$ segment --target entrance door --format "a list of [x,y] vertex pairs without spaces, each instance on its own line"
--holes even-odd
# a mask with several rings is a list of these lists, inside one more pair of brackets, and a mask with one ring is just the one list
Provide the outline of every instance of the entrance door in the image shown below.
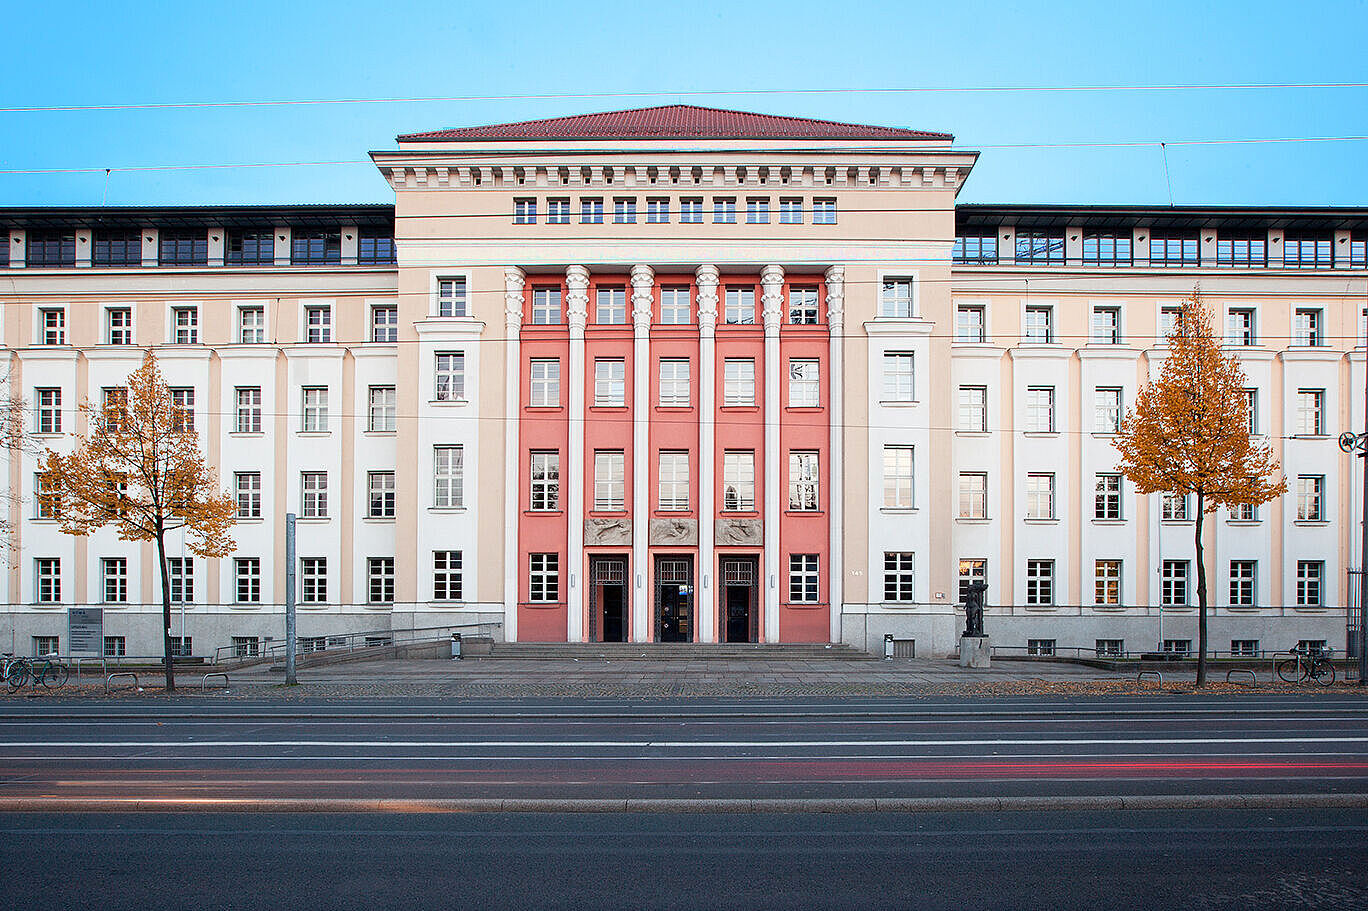
[[693,640],[693,566],[691,557],[656,557],[656,626],[657,642],[688,642]]
[[722,642],[758,642],[758,557],[727,557],[720,560],[721,595],[720,630]]
[[626,642],[628,632],[626,585],[626,557],[607,557],[591,556],[590,565],[592,601],[590,607],[590,641],[613,642]]

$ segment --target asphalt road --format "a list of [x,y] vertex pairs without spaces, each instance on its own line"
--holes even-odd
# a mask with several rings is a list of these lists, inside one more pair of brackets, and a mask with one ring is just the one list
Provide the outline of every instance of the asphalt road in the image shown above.
[[389,801],[753,799],[858,800],[909,798],[1042,798],[1368,794],[1368,702],[1354,697],[1144,698],[1090,700],[695,700],[647,703],[582,700],[471,702],[464,701],[156,702],[6,702],[0,709],[0,810],[17,808],[22,800],[168,801],[210,809],[257,808],[277,800]]
[[1177,909],[1188,911],[1340,910],[1368,908],[1368,880],[1364,872],[1368,822],[1361,810],[1203,811],[1115,814],[1048,813],[823,815],[431,814],[415,815],[196,814],[0,815],[0,903],[34,911],[81,908],[150,911],[288,909],[464,908],[509,909],[862,909]]

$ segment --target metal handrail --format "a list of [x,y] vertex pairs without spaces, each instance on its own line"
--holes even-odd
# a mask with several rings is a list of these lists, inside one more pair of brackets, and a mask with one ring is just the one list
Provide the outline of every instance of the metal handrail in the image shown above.
[[[317,652],[350,652],[379,647],[444,641],[450,637],[451,632],[473,628],[493,630],[502,627],[502,620],[490,620],[403,630],[369,630],[312,637],[298,637],[299,640],[321,639],[325,641],[321,648],[298,648],[298,654],[311,654]],[[257,660],[275,663],[283,661],[287,642],[276,642],[259,649],[256,654],[248,655],[228,654],[238,647],[231,645],[217,647],[212,663],[217,664],[225,660]],[[366,644],[366,639],[387,638],[384,644],[375,643]]]

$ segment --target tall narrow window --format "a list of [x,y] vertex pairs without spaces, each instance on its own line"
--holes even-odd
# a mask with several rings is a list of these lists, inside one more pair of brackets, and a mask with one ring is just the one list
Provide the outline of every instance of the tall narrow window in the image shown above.
[[672,359],[662,358],[659,363],[660,378],[659,403],[661,407],[688,407],[691,401],[690,384],[690,362],[686,359]]
[[980,558],[961,558],[958,562],[959,575],[958,580],[958,603],[963,604],[967,598],[969,586],[975,583],[987,583],[987,575],[986,570],[987,560]]
[[1323,344],[1322,327],[1322,309],[1299,308],[1294,313],[1294,344],[1298,346],[1319,346]]
[[56,387],[35,388],[36,412],[36,431],[41,434],[58,434],[62,432],[62,402],[61,389]]
[[326,433],[329,429],[328,402],[328,387],[302,387],[302,394],[303,406],[301,432],[310,433]]
[[1095,584],[1094,601],[1095,605],[1117,606],[1121,604],[1120,590],[1122,561],[1108,559],[1106,560],[1095,560]]
[[1118,520],[1122,518],[1121,507],[1121,475],[1117,473],[1097,473],[1095,484],[1095,495],[1094,518],[1100,520]]
[[965,343],[983,343],[986,339],[985,308],[981,306],[967,306],[963,305],[956,308],[956,342]]
[[660,289],[660,322],[664,325],[686,325],[691,323],[691,294],[689,286],[665,286]]
[[819,453],[815,451],[791,451],[789,459],[789,511],[816,511],[820,509]]
[[438,508],[463,508],[463,447],[458,445],[440,445],[433,448],[433,507]]
[[235,599],[237,603],[250,604],[259,603],[261,599],[261,581],[260,558],[252,557],[234,559],[235,593]]
[[626,303],[626,291],[624,287],[601,287],[596,290],[596,323],[606,325],[621,325],[626,323],[627,312]]
[[1323,498],[1325,479],[1323,475],[1300,475],[1297,479],[1297,520],[1317,522],[1325,520]]
[[103,595],[102,599],[104,603],[126,603],[128,599],[127,559],[123,557],[103,558],[101,562],[103,583]]
[[302,498],[303,509],[302,514],[303,518],[328,518],[328,485],[326,472],[303,472],[301,476]]
[[1185,494],[1162,494],[1161,519],[1167,521],[1186,521],[1188,517],[1188,511],[1187,507],[1188,499]]
[[65,310],[61,308],[48,308],[40,311],[41,327],[40,339],[42,344],[46,346],[61,346],[66,344]]
[[789,291],[789,322],[793,324],[806,325],[815,325],[819,322],[818,294],[817,287],[791,287]]
[[1120,321],[1120,309],[1113,307],[1097,307],[1092,310],[1092,332],[1091,337],[1093,341],[1102,344],[1120,344],[1120,339],[1119,325]]
[[1055,473],[1028,473],[1026,479],[1026,519],[1055,519]]
[[986,505],[987,499],[987,474],[979,472],[961,472],[959,476],[959,517],[967,519],[987,519]]
[[330,306],[311,306],[306,308],[305,316],[306,340],[310,344],[330,343],[332,339],[332,311]]
[[1230,606],[1247,607],[1253,607],[1256,603],[1256,580],[1257,562],[1252,560],[1230,560],[1229,599]]
[[262,518],[262,481],[260,472],[239,472],[234,474],[238,518],[257,519]]
[[724,362],[724,405],[733,407],[742,406],[752,406],[756,405],[755,388],[755,363],[753,359],[726,358]]
[[1115,387],[1096,387],[1095,392],[1094,421],[1094,433],[1115,434],[1120,433],[1123,416],[1121,400],[1122,396],[1122,389]]
[[884,552],[884,602],[915,602],[915,580],[914,569],[915,555],[911,552]]
[[394,600],[395,582],[395,557],[369,557],[367,561],[368,565],[368,601],[372,604],[392,604]]
[[396,476],[394,471],[376,471],[368,473],[368,518],[391,519],[395,517],[396,507]]
[[238,308],[238,315],[239,342],[245,344],[259,344],[265,342],[265,323],[264,308],[252,306]]
[[194,599],[194,584],[193,557],[167,557],[166,559],[170,588],[171,602],[176,603],[192,603]]
[[529,602],[556,602],[559,598],[559,575],[558,571],[559,557],[558,553],[531,553],[529,557]]
[[914,312],[913,301],[913,280],[909,278],[885,278],[881,284],[880,317],[908,319],[912,317]]
[[561,289],[557,287],[535,287],[533,291],[532,325],[558,325],[561,321]]
[[1161,568],[1161,603],[1166,606],[1186,606],[1188,602],[1188,573],[1189,563],[1185,560],[1163,560]]
[[594,509],[600,511],[616,511],[625,509],[625,453],[621,450],[597,450],[594,456],[594,476],[595,480],[594,499]]
[[120,307],[106,309],[106,343],[112,345],[131,345],[133,341],[133,335],[132,312],[131,308]]
[[173,431],[182,432],[193,432],[195,428],[195,390],[190,387],[174,387],[169,390],[171,394],[171,423]]
[[1026,431],[1033,433],[1055,433],[1054,416],[1054,387],[1029,387],[1027,391],[1026,412]]
[[436,315],[440,317],[464,317],[468,315],[467,308],[467,293],[466,280],[464,276],[451,276],[437,278],[437,300]]
[[1027,563],[1026,584],[1026,604],[1032,606],[1048,606],[1054,604],[1054,576],[1055,564],[1053,560],[1041,559],[1028,559]]
[[722,508],[726,511],[750,511],[755,509],[755,455],[753,450],[744,451],[726,451],[724,455]]
[[625,405],[625,361],[621,359],[601,359],[595,359],[595,384],[594,405],[601,407],[620,407]]
[[368,431],[374,433],[394,433],[397,428],[397,392],[395,386],[370,386],[368,392],[369,397],[368,410]]
[[194,307],[177,307],[172,310],[173,335],[172,339],[173,343],[179,345],[192,345],[198,343],[198,309]]
[[664,511],[684,511],[689,509],[690,503],[688,451],[663,451],[659,452],[659,510]]
[[1237,346],[1253,346],[1255,342],[1254,310],[1247,308],[1233,308],[1227,312],[1227,344]]
[[559,407],[561,403],[559,394],[560,364],[559,359],[531,359],[530,364],[530,388],[529,407]]
[[914,355],[910,352],[886,352],[883,356],[883,400],[890,402],[911,402],[915,400],[915,388]]
[[815,408],[821,405],[820,392],[819,361],[815,359],[789,359],[789,407],[800,408]]
[[441,550],[433,552],[433,599],[439,601],[458,600],[462,599],[463,569],[462,551]]
[[1297,607],[1318,607],[1323,605],[1323,585],[1325,562],[1318,560],[1298,561],[1296,587]]
[[1038,344],[1049,344],[1054,342],[1053,323],[1053,308],[1048,306],[1026,306],[1025,311],[1025,323],[1024,342]]
[[1301,436],[1320,436],[1324,434],[1324,390],[1318,389],[1299,389],[1297,393],[1297,434]]
[[789,599],[791,603],[817,603],[819,594],[818,554],[790,554],[790,586]]
[[60,558],[36,558],[34,562],[35,568],[35,586],[36,602],[41,603],[59,603],[61,599],[61,581]]
[[885,446],[883,454],[883,508],[902,509],[910,509],[914,507],[914,448],[909,446]]
[[300,579],[301,589],[300,601],[304,604],[322,604],[327,602],[328,594],[327,561],[325,557],[304,557],[300,559],[301,567]]
[[725,289],[725,303],[724,322],[730,324],[751,325],[755,323],[755,288],[746,288],[730,287]]
[[959,415],[958,430],[972,432],[987,432],[986,394],[988,390],[983,386],[960,386],[959,391]]
[[440,352],[435,355],[435,369],[434,388],[436,401],[464,401],[466,396],[463,352]]
[[534,511],[555,511],[559,509],[559,450],[533,450],[530,454],[530,478],[531,482],[529,508]]

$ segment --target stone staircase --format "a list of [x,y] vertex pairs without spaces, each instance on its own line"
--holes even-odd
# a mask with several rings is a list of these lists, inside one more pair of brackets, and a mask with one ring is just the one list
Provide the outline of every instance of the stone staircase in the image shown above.
[[846,644],[666,643],[515,643],[495,642],[486,658],[547,659],[670,660],[871,660],[874,656]]

